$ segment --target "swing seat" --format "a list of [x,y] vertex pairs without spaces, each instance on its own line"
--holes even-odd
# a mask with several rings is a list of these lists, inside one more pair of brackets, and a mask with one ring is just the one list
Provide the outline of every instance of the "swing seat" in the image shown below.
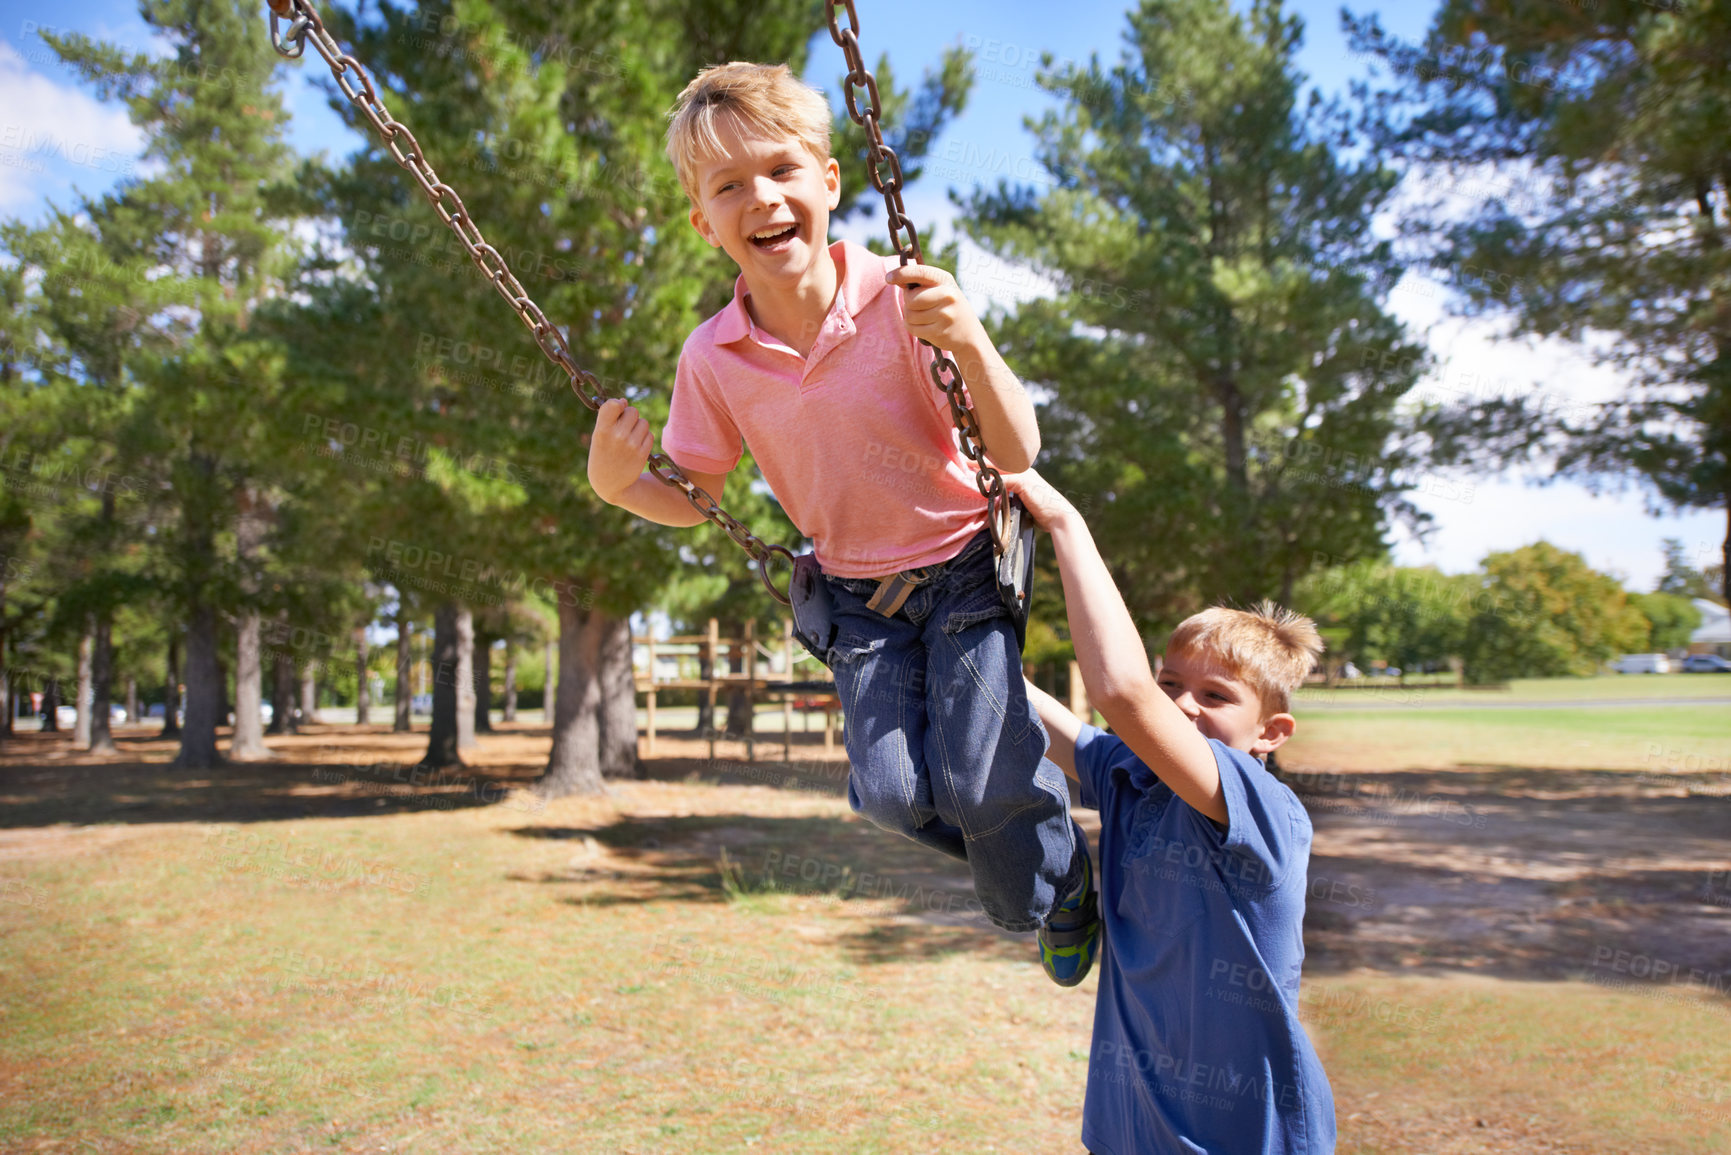
[[836,629],[833,618],[833,598],[823,574],[813,554],[804,552],[795,558],[789,588],[789,599],[794,621],[793,634],[811,656],[828,666],[828,656],[834,644]]
[[1008,527],[1005,536],[1005,548],[997,558],[997,583],[1000,597],[1010,614],[1016,634],[1018,652],[1025,648],[1026,635],[1034,561],[1036,528],[1033,519],[1028,516],[1019,498],[1011,498],[1008,511]]

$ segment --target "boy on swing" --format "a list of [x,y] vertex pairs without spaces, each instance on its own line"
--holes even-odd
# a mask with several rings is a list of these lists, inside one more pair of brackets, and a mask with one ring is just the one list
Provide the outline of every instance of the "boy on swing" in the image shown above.
[[[1006,931],[1039,931],[1043,967],[1061,986],[1079,983],[1092,965],[1100,934],[1086,840],[1069,815],[1067,789],[1056,767],[1042,759],[1047,737],[1024,692],[1018,637],[996,586],[992,538],[972,467],[957,448],[947,401],[930,379],[920,338],[952,353],[966,383],[993,463],[1006,472],[1028,469],[1040,447],[1033,406],[950,275],[928,266],[903,266],[853,243],[828,241],[829,214],[840,203],[839,167],[830,154],[830,107],[822,94],[798,81],[786,66],[733,63],[703,71],[679,96],[668,132],[668,152],[689,198],[692,227],[740,266],[732,302],[689,335],[679,360],[663,449],[696,484],[717,500],[746,443],[793,523],[810,539],[834,601],[835,644],[821,659],[833,670],[846,718],[850,805],[879,826],[969,863],[982,910]],[[702,521],[683,494],[643,472],[654,435],[633,407],[612,399],[599,410],[588,461],[588,478],[601,499],[663,525],[690,526]]]

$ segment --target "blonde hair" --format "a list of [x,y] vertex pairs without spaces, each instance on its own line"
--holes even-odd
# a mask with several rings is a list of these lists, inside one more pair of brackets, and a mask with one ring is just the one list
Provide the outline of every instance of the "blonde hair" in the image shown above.
[[1265,600],[1250,611],[1219,606],[1204,610],[1184,620],[1173,632],[1167,646],[1168,653],[1191,655],[1206,652],[1257,691],[1266,715],[1289,712],[1292,692],[1302,684],[1325,647],[1312,619]]
[[715,126],[720,115],[732,116],[743,131],[770,140],[794,137],[821,161],[830,157],[831,108],[824,94],[800,81],[785,64],[770,65],[732,62],[702,70],[681,92],[670,115],[665,150],[689,198],[697,200],[693,178],[699,162],[724,152]]

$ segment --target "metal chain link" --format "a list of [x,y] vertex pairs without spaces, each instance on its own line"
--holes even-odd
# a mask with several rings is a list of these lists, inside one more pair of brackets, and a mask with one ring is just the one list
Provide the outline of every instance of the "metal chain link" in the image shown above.
[[[832,39],[842,49],[847,67],[845,102],[851,120],[865,129],[868,139],[868,175],[873,188],[885,197],[890,240],[902,264],[924,264],[917,229],[906,213],[902,197],[903,175],[898,155],[883,139],[878,85],[873,74],[865,66],[858,38],[860,27],[854,0],[826,0],[826,19]],[[922,340],[932,350],[931,377],[948,401],[962,453],[977,466],[976,484],[987,503],[988,520],[999,554],[1005,549],[1010,505],[1001,475],[987,458],[978,422],[970,403],[958,366],[941,348]],[[844,11],[848,25],[844,29],[837,18]]]
[[[441,219],[460,240],[479,269],[517,314],[547,358],[568,376],[574,394],[593,411],[607,399],[596,376],[576,363],[566,338],[527,293],[498,251],[486,241],[455,189],[443,183],[425,157],[413,133],[387,111],[367,70],[332,38],[308,0],[266,0],[270,9],[270,31],[273,48],[283,57],[296,60],[304,54],[307,38],[330,68],[339,88],[367,119],[397,163],[411,174]],[[725,512],[707,492],[690,481],[671,458],[658,451],[648,457],[648,470],[663,483],[681,490],[702,517],[719,527],[757,563],[759,577],[766,589],[784,607],[791,600],[774,585],[769,573],[769,559],[779,556],[791,566],[795,557],[787,548],[762,541],[741,522]]]

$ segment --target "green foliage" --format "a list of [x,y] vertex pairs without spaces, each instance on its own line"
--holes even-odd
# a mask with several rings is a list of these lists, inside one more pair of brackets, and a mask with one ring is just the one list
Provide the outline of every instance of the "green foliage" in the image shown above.
[[1464,654],[1468,679],[1479,682],[1500,681],[1515,677],[1589,675],[1620,654],[1642,649],[1648,638],[1648,621],[1615,579],[1592,569],[1580,555],[1541,541],[1513,551],[1488,555],[1484,562],[1486,600],[1467,621]]
[[1701,614],[1689,597],[1670,593],[1633,594],[1631,601],[1647,621],[1649,628],[1649,637],[1645,650],[1665,652],[1687,648],[1692,633],[1701,625]]
[[1700,619],[1686,599],[1664,594],[1629,595],[1616,579],[1589,568],[1583,558],[1541,541],[1514,551],[1489,555],[1478,574],[1446,575],[1430,567],[1397,567],[1382,561],[1365,561],[1318,571],[1298,584],[1294,606],[1313,617],[1324,632],[1332,665],[1349,659],[1362,666],[1383,662],[1409,672],[1422,667],[1436,669],[1460,658],[1467,681],[1479,684],[1525,678],[1592,674],[1619,654],[1684,644],[1673,639],[1681,628],[1683,641]]
[[1699,570],[1691,565],[1683,541],[1669,537],[1663,541],[1665,568],[1654,592],[1679,595],[1689,598],[1702,598],[1719,601],[1723,604],[1723,565],[1716,563]]
[[1463,652],[1467,623],[1483,585],[1472,575],[1449,576],[1430,567],[1404,568],[1373,559],[1311,573],[1296,586],[1294,607],[1311,616],[1326,633],[1329,648],[1325,659],[1333,666],[1350,659],[1362,667],[1382,662],[1410,673],[1422,667],[1438,668]]
[[1302,27],[1275,4],[1257,3],[1242,15],[1224,0],[1148,0],[1130,11],[1123,59],[1041,73],[1064,107],[1030,124],[1047,177],[1044,190],[1004,185],[967,199],[964,228],[994,254],[1032,267],[1059,287],[1056,299],[1032,301],[993,326],[1018,372],[1052,398],[1042,409],[1043,469],[1083,506],[1132,608],[1151,633],[1209,602],[1290,596],[1294,582],[1316,565],[1382,554],[1389,519],[1424,520],[1405,498],[1416,448],[1396,408],[1423,368],[1424,356],[1379,302],[1401,271],[1396,255],[1372,227],[1395,178],[1363,147],[1346,108],[1300,95],[1302,80],[1293,63]]

